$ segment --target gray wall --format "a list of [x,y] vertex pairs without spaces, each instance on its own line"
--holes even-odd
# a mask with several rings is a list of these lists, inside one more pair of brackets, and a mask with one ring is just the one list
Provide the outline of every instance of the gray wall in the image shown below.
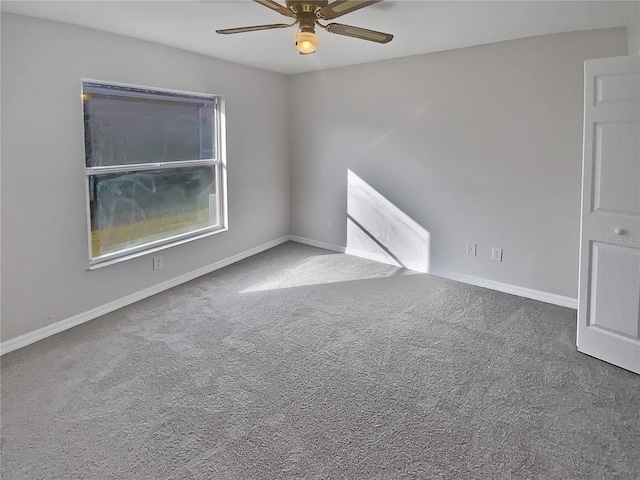
[[[583,97],[583,63],[586,59],[627,55],[626,30],[622,28],[544,36],[292,76],[289,80],[291,93],[291,234],[335,245],[346,246],[375,255],[386,255],[445,275],[465,275],[576,299],[577,293],[581,174]],[[491,247],[504,248],[503,263],[490,260]],[[466,255],[466,242],[478,243],[477,257]],[[403,229],[412,232],[413,244],[399,241]],[[421,250],[420,240],[429,244],[426,253]]]
[[[409,266],[478,277],[571,297],[576,297],[582,121],[582,63],[585,59],[627,54],[625,30],[617,29],[547,36],[287,77],[141,41],[67,25],[2,13],[2,103],[2,280],[2,341],[81,314],[292,233],[336,245],[347,245],[347,200],[349,192],[354,214],[380,238],[405,255]],[[223,95],[227,102],[229,232],[163,251],[164,269],[153,272],[149,256],[88,272],[80,77]],[[386,253],[350,221],[352,246]],[[504,262],[496,263],[488,259],[491,246],[504,248]],[[466,241],[478,243],[478,257],[465,255]]]
[[627,30],[628,40],[628,46],[629,54],[640,54],[640,2],[636,2],[636,14],[634,15],[632,14],[628,20]]
[[[3,13],[1,29],[2,107],[2,177],[1,193],[2,215],[2,341],[53,323],[46,317],[53,315],[53,321],[63,320],[284,236],[289,232],[289,201],[288,114],[286,80],[282,75],[245,67],[150,43],[72,26]],[[164,269],[153,272],[150,256],[146,256],[94,271],[87,271],[88,264],[83,159],[84,153],[80,77],[222,95],[226,98],[229,211],[229,231],[163,251]]]

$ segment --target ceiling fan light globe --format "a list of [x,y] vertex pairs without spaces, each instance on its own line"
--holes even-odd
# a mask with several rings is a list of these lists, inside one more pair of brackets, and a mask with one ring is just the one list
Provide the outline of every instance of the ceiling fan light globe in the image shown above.
[[315,52],[318,46],[319,41],[320,37],[314,33],[310,32],[298,32],[294,38],[296,47],[300,53],[305,54],[310,54]]

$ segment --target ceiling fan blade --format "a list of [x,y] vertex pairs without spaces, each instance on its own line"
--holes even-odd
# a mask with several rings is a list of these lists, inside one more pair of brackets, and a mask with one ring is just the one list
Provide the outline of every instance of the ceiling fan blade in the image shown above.
[[296,18],[295,13],[290,10],[272,0],[253,0],[256,2],[281,14],[292,18]]
[[220,30],[216,30],[216,33],[223,34],[231,34],[248,32],[264,30],[290,27],[291,26],[296,24],[294,23],[292,24],[274,24],[255,26],[243,27],[224,29]]
[[331,20],[359,9],[383,1],[381,0],[336,0],[318,11],[317,14],[318,18],[326,20]]
[[392,34],[385,33],[357,27],[342,24],[330,23],[325,27],[328,32],[352,37],[384,44],[390,42],[393,38]]

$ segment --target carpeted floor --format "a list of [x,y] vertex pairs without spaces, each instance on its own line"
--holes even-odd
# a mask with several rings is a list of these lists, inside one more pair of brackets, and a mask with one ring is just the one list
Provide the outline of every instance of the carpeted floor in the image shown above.
[[264,253],[2,357],[2,478],[9,479],[490,479],[636,479],[640,477],[640,377],[575,351],[575,311],[289,242]]

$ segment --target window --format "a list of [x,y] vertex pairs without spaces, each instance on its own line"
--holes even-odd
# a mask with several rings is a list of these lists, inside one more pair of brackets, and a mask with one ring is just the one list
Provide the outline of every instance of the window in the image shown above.
[[89,238],[90,268],[94,268],[222,231],[226,229],[226,208],[223,111],[223,102],[220,97],[93,81],[82,81]]

